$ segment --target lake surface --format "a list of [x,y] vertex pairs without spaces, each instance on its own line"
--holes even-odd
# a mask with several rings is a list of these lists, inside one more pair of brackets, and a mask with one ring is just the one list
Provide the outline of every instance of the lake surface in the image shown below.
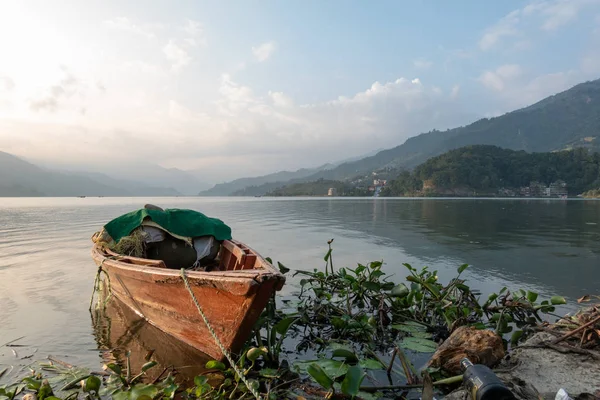
[[[454,276],[457,267],[464,263],[472,264],[465,274],[469,283],[485,294],[505,286],[539,291],[540,297],[562,294],[572,303],[583,294],[600,294],[600,201],[584,200],[390,199],[322,198],[314,199],[254,198],[11,198],[0,198],[0,345],[23,336],[18,342],[24,347],[0,347],[0,371],[6,366],[25,366],[33,360],[52,355],[70,362],[99,369],[103,354],[99,349],[123,344],[106,343],[93,327],[93,320],[88,310],[96,268],[90,256],[92,234],[112,218],[150,202],[165,207],[191,208],[221,219],[231,226],[235,237],[267,256],[294,269],[322,268],[328,240],[334,238],[334,267],[350,266],[374,260],[384,260],[386,272],[401,280],[408,274],[402,264],[406,262],[418,267],[425,265],[437,270],[441,280],[445,282]],[[294,280],[288,279],[283,295],[295,291]]]

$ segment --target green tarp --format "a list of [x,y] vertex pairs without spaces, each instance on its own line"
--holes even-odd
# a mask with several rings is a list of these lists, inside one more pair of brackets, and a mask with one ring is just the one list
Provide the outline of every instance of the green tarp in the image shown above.
[[114,219],[103,227],[117,244],[121,238],[129,235],[135,229],[142,225],[143,221],[148,218],[169,232],[179,236],[191,238],[201,236],[214,236],[216,240],[222,241],[231,239],[231,229],[219,219],[209,217],[197,211],[185,209],[165,209],[164,211],[144,208],[123,215]]

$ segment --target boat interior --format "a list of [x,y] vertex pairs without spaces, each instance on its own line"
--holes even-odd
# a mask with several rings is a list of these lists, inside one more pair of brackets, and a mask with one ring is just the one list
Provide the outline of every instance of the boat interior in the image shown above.
[[[234,240],[225,240],[221,243],[218,256],[212,261],[194,268],[190,268],[189,270],[217,272],[248,270],[264,270],[264,260],[251,249],[242,243]],[[116,253],[105,246],[98,246],[97,250],[105,257],[117,259],[119,262],[148,267],[161,268],[168,268],[162,260],[158,260],[128,256]]]

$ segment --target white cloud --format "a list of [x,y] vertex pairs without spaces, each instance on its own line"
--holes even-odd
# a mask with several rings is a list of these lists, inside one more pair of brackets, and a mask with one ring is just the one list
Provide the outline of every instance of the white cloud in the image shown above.
[[197,21],[191,20],[188,19],[185,24],[183,28],[183,29],[188,35],[193,36],[198,36],[202,34],[203,32],[203,27],[201,23]]
[[506,64],[508,65],[503,65],[497,68],[497,74],[504,79],[506,79],[510,80],[518,77],[522,74],[522,70],[520,66],[516,64]]
[[194,112],[188,108],[174,100],[170,99],[168,105],[168,114],[171,119],[177,122],[183,123],[194,124],[199,124],[206,123],[211,119],[207,114],[198,112]]
[[423,59],[416,59],[418,60],[414,60],[413,63],[414,67],[418,69],[426,69],[430,68],[433,64],[433,63],[434,62]]
[[184,121],[188,121],[193,119],[193,113],[187,108],[181,105],[174,100],[169,100],[169,109],[168,113],[170,118],[177,120]]
[[271,98],[275,107],[289,107],[293,106],[293,100],[282,92],[275,92],[269,91],[269,95]]
[[0,93],[5,92],[9,92],[13,90],[15,86],[14,82],[10,77],[6,76],[0,76]]
[[479,46],[481,50],[488,50],[496,46],[504,39],[511,37],[517,37],[519,41],[515,44],[514,48],[523,50],[531,47],[531,39],[527,36],[531,35],[531,27],[537,27],[544,31],[552,31],[564,26],[575,21],[580,13],[587,7],[600,5],[600,0],[546,0],[533,2],[521,9],[514,10],[508,14],[486,30],[479,41]]
[[[249,71],[237,74],[245,65],[233,49],[238,45],[216,35],[213,49],[201,50],[207,33],[200,22],[187,20],[182,15],[168,17],[180,23],[159,28],[133,19],[112,19],[100,31],[59,25],[53,18],[30,22],[26,13],[16,22],[0,13],[0,46],[6,54],[0,69],[13,80],[0,79],[0,101],[10,100],[10,109],[0,104],[0,145],[10,142],[15,152],[35,158],[44,157],[56,160],[99,160],[105,157],[154,161],[180,167],[193,166],[206,168],[208,174],[218,174],[223,165],[239,169],[231,175],[270,172],[275,169],[304,167],[400,144],[408,137],[434,128],[441,129],[471,122],[485,110],[504,112],[528,104],[600,72],[600,61],[593,50],[587,56],[567,61],[580,71],[536,76],[536,71],[509,64],[497,68],[485,66],[475,74],[479,82],[470,81],[468,68],[480,64],[478,48],[468,50],[446,50],[434,67],[439,68],[448,56],[464,76],[462,80],[443,81],[455,73],[441,75],[436,82],[411,77],[382,80],[336,97],[340,82],[326,80],[332,69],[314,80],[321,88],[307,92],[301,85],[306,84],[305,76],[279,85],[280,79],[265,80]],[[494,55],[534,68],[528,59],[502,57],[496,48],[526,48],[525,42],[535,43],[536,36],[528,37],[525,25],[543,35],[547,29],[574,22],[572,17],[552,21],[543,7],[532,7],[512,15],[482,37],[479,46],[493,50]],[[246,63],[269,60],[281,44],[256,42]],[[211,51],[199,74],[172,74],[173,70],[187,73],[201,51]],[[69,62],[73,78],[50,69],[61,62]],[[131,40],[112,40],[109,29],[117,29],[122,39],[132,34],[139,46],[132,46]],[[418,68],[432,67],[430,59],[416,59],[409,56],[409,63]],[[345,88],[354,87],[357,78],[345,73]],[[284,68],[274,73],[293,76],[295,72]],[[22,43],[10,40],[16,31]],[[414,56],[434,57],[423,52]],[[220,76],[220,71],[227,71],[232,74]],[[144,40],[154,34],[156,40]],[[390,70],[380,72],[386,77]]]
[[479,47],[483,50],[488,50],[497,44],[504,37],[517,35],[518,31],[517,26],[519,22],[520,11],[516,10],[508,14],[495,24],[486,30],[479,42]]
[[252,51],[255,57],[259,62],[263,62],[267,60],[273,53],[276,49],[276,43],[273,41],[263,43],[256,47],[252,46]]
[[554,30],[562,26],[567,24],[576,19],[581,8],[586,5],[594,2],[595,1],[578,0],[580,1],[566,0],[561,0],[557,1],[543,3],[542,7],[540,7],[540,11],[543,16],[544,20],[542,24],[542,29],[547,30]]
[[479,81],[485,86],[492,89],[497,91],[501,91],[504,87],[504,83],[500,77],[495,72],[491,71],[486,71],[479,77]]
[[146,37],[151,39],[155,37],[155,35],[147,29],[125,17],[116,17],[109,20],[104,21],[104,24],[111,29],[123,31]]
[[480,76],[479,81],[486,87],[496,93],[498,104],[503,104],[505,112],[509,111],[530,105],[549,96],[568,89],[583,80],[585,76],[585,72],[574,70],[538,75],[528,74],[517,65],[504,65],[493,71],[486,71]]
[[451,91],[450,97],[453,99],[457,98],[459,94],[460,88],[460,86],[458,85],[454,85]]
[[568,89],[576,84],[581,83],[581,74],[577,71],[567,71],[565,72],[559,72],[540,75],[535,77],[527,82],[522,86],[519,85],[511,89],[511,96],[514,100],[514,103],[522,107],[536,102],[546,97]]
[[191,59],[189,55],[186,50],[179,46],[171,39],[168,44],[163,48],[163,52],[168,60],[171,64],[171,69],[174,71],[178,71],[182,68],[190,63]]
[[581,61],[581,69],[583,73],[592,78],[597,78],[598,75],[600,75],[600,54],[594,51],[584,56]]
[[496,91],[500,91],[504,90],[505,86],[521,76],[522,70],[520,66],[515,64],[507,64],[499,67],[493,71],[484,71],[479,78],[479,81],[485,86]]
[[201,46],[203,47],[207,45],[207,40],[204,34],[204,27],[200,22],[188,19],[184,25],[182,29],[186,34],[187,36],[184,40],[185,43],[191,46]]
[[[331,159],[331,153],[340,158],[354,156],[372,149],[396,145],[412,135],[432,129],[449,127],[469,121],[448,95],[418,79],[401,78],[390,82],[375,82],[368,88],[353,95],[322,102],[299,104],[291,97],[279,91],[256,93],[250,86],[237,82],[230,75],[222,75],[218,92],[218,100],[208,104],[188,103],[183,99],[141,92],[137,89],[110,84],[110,89],[104,93],[98,90],[90,91],[91,105],[75,130],[69,128],[75,120],[58,124],[44,120],[11,126],[9,131],[21,137],[18,142],[12,142],[14,152],[36,158],[51,158],[55,161],[66,160],[93,160],[108,156],[116,160],[129,158],[132,162],[150,159],[157,163],[170,163],[179,167],[184,159],[187,167],[201,167],[214,176],[224,173],[214,166],[222,165],[228,160],[240,170],[230,172],[229,177],[249,174],[249,166],[254,165],[254,173],[266,173],[275,168],[297,168],[320,164]],[[55,146],[69,136],[69,146],[59,149]],[[0,132],[9,130],[8,121],[0,120]],[[43,115],[58,118],[63,109],[58,106],[56,113]],[[164,132],[169,132],[168,140],[164,139]]]
[[320,162],[326,154],[332,151],[340,152],[339,142],[345,142],[344,155],[363,152],[365,148],[393,143],[398,144],[409,135],[456,121],[456,113],[442,106],[447,100],[434,87],[425,87],[418,78],[410,80],[402,78],[386,83],[375,82],[369,88],[350,97],[344,97],[321,103],[295,105],[292,99],[279,92],[269,92],[267,99],[256,95],[249,87],[233,82],[230,76],[223,76],[220,92],[222,96],[218,110],[222,125],[226,127],[222,133],[242,148],[259,152],[280,153],[305,159],[304,165]]
[[234,103],[245,103],[245,104],[253,102],[254,96],[251,88],[238,84],[234,82],[229,74],[223,74],[221,77],[221,85],[219,91],[222,96],[228,101]]
[[57,83],[48,88],[43,96],[30,101],[29,104],[30,109],[34,111],[41,111],[56,112],[63,100],[71,98],[77,93],[81,93],[82,87],[78,79],[64,66],[60,68],[63,71],[64,77]]

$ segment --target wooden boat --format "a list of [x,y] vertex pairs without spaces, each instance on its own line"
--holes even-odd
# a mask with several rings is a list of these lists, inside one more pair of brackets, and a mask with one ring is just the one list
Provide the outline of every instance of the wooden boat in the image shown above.
[[[251,333],[254,325],[274,292],[281,289],[286,278],[258,253],[239,241],[227,240],[222,242],[217,262],[211,271],[186,270],[186,275],[193,292],[220,341],[229,353],[237,353]],[[96,242],[92,249],[92,256],[96,264],[109,276],[111,293],[139,315],[161,330],[217,360],[223,360],[224,356],[206,326],[185,286],[179,270],[166,268],[164,261],[124,256],[115,253]]]

